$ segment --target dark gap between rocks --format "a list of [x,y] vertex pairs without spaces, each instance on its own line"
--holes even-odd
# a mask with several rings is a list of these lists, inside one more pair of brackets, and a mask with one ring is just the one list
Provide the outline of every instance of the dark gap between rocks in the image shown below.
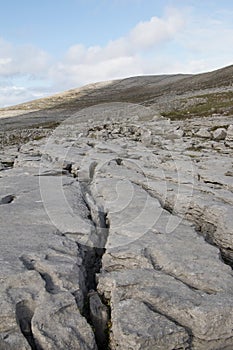
[[0,205],[9,204],[13,202],[15,198],[15,196],[13,195],[8,195],[6,196],[1,198],[0,201]]
[[33,336],[31,325],[31,321],[34,314],[34,308],[33,301],[30,301],[24,300],[16,304],[16,318],[22,333],[25,338],[30,346],[32,350],[42,350],[40,346],[37,345]]
[[111,314],[109,304],[103,297],[98,294],[96,276],[100,273],[102,266],[102,259],[105,252],[105,246],[109,231],[107,216],[107,214],[103,212],[102,208],[98,207],[87,186],[82,186],[83,197],[86,203],[86,205],[89,211],[89,219],[92,221],[96,237],[94,246],[88,246],[77,242],[78,249],[81,254],[83,261],[83,266],[86,285],[85,302],[83,311],[83,315],[86,319],[93,329],[95,336],[97,346],[99,350],[109,350],[109,327]]
[[228,248],[226,249],[220,249],[220,257],[224,263],[228,265],[233,269],[233,253],[232,249]]
[[[13,160],[11,161],[1,161],[1,164],[6,168],[3,170],[8,170],[13,168],[14,166],[14,161]],[[16,156],[15,158],[17,158]]]
[[[96,275],[101,272],[102,262],[102,258],[105,252],[105,246],[108,236],[109,231],[107,215],[102,208],[97,205],[89,189],[89,184],[81,183],[81,187],[83,195],[83,199],[88,209],[89,213],[87,218],[93,223],[93,236],[94,242],[92,242],[93,246],[84,245],[78,242],[77,241],[78,250],[81,255],[83,262],[82,266],[85,282],[84,306],[81,312],[91,326],[95,335],[96,343],[99,350],[109,350],[109,330],[111,322],[111,316],[110,303],[97,293],[97,284]],[[50,276],[45,273],[39,273],[45,282],[46,291],[52,294],[56,294],[56,289]],[[72,163],[66,163],[64,162],[62,170],[72,174]],[[93,178],[97,162],[91,163],[90,178]]]
[[110,314],[109,306],[107,305],[107,301],[103,300],[97,291],[97,286],[96,275],[100,272],[102,265],[102,258],[105,252],[105,248],[94,248],[77,243],[79,251],[81,254],[83,261],[83,265],[85,276],[86,288],[85,297],[85,302],[83,311],[83,315],[86,319],[93,329],[95,335],[97,346],[99,350],[109,350],[108,342],[109,343],[107,328],[108,329]]

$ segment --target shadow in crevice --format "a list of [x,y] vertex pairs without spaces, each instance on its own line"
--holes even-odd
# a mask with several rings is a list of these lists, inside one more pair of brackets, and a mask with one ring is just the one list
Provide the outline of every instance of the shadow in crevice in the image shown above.
[[37,345],[33,336],[31,324],[31,321],[34,314],[35,306],[33,301],[30,301],[24,300],[16,304],[16,319],[19,326],[23,335],[26,339],[30,346],[32,350],[42,350],[40,346]]
[[7,195],[3,197],[0,199],[0,205],[9,204],[13,202],[15,198],[15,196],[13,195]]

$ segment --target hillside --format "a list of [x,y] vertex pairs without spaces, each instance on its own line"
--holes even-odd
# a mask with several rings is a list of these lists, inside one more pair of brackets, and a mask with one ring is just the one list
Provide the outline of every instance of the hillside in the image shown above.
[[96,104],[107,102],[126,102],[137,103],[154,108],[157,112],[168,115],[172,118],[173,112],[177,118],[179,113],[181,117],[187,117],[189,113],[193,116],[201,115],[210,115],[213,113],[222,113],[229,114],[232,112],[233,90],[233,65],[212,72],[194,75],[181,75],[141,76],[106,82],[91,84],[81,88],[75,89],[49,97],[32,101],[27,103],[2,109],[0,109],[0,117],[8,116],[21,115],[16,121],[13,117],[10,121],[0,121],[0,125],[13,124],[18,127],[22,124],[26,123],[26,125],[37,123],[57,122],[64,119],[71,113]]

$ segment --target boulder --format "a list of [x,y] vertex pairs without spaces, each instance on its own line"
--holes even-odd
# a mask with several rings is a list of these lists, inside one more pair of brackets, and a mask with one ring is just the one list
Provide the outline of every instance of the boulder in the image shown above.
[[209,129],[203,128],[199,129],[195,134],[195,136],[202,138],[211,138],[211,133],[207,130]]
[[220,128],[216,129],[213,133],[213,139],[216,141],[224,140],[225,139],[227,134],[226,129],[222,128]]

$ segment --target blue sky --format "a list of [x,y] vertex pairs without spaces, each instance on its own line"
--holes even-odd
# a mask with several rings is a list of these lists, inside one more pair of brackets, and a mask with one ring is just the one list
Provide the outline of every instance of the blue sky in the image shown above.
[[225,0],[220,1],[198,0],[160,0],[68,0],[64,1],[46,0],[9,0],[1,3],[0,16],[0,107],[19,103],[90,83],[100,81],[146,74],[180,73],[196,73],[211,70],[232,64],[233,42],[233,2]]

